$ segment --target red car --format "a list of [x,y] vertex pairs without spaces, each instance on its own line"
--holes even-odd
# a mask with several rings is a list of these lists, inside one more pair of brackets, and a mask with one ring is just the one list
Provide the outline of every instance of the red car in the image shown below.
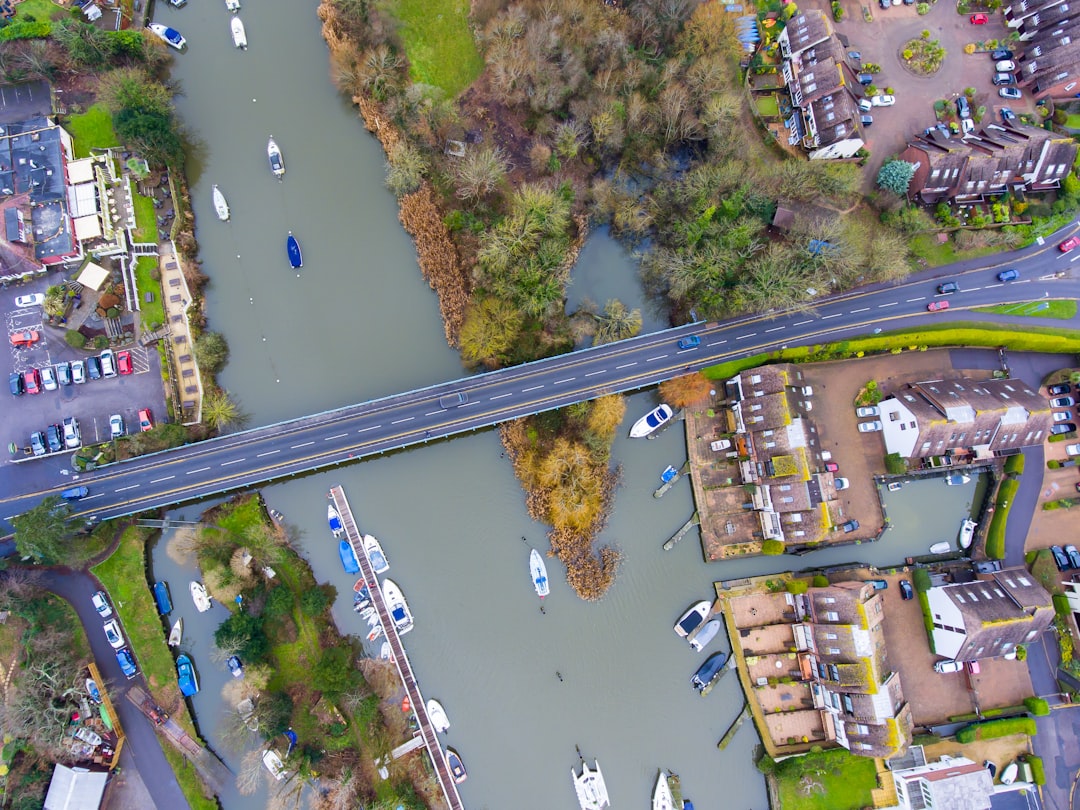
[[37,394],[41,392],[41,377],[37,368],[26,371],[24,374],[24,383],[26,392],[30,394]]
[[150,409],[139,409],[138,416],[140,426],[140,430],[144,432],[152,430],[154,426]]
[[13,346],[21,346],[32,345],[40,340],[40,336],[39,332],[32,330],[27,330],[14,333],[10,337],[10,341]]
[[122,375],[129,375],[133,373],[133,367],[130,352],[125,350],[118,352],[116,357],[119,373]]
[[1059,249],[1062,253],[1066,253],[1080,246],[1080,236],[1072,236],[1059,244]]
[[946,310],[949,308],[949,302],[944,300],[940,301],[936,301],[931,303],[927,306],[927,310],[932,312]]
[[833,462],[827,462],[825,466],[826,470],[830,472],[838,472],[839,468],[837,463]]
[[984,13],[978,13],[970,15],[970,20],[971,24],[976,25],[983,25],[989,23],[989,16]]

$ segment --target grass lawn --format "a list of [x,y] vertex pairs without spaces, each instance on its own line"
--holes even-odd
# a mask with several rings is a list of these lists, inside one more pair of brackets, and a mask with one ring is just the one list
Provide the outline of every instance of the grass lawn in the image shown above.
[[[160,282],[152,278],[152,271],[158,267],[158,258],[151,256],[142,256],[137,258],[136,273],[137,292],[141,307],[142,325],[147,328],[165,323],[165,318],[162,298],[163,292]],[[145,299],[145,292],[153,292],[153,301],[147,303]]]
[[1000,247],[989,247],[966,251],[957,251],[951,239],[942,244],[938,242],[936,234],[922,234],[913,238],[909,244],[910,250],[913,255],[924,260],[932,267],[952,263],[962,259],[979,257],[1000,252]]
[[1080,129],[1080,114],[1070,114],[1067,119],[1065,126],[1072,129]]
[[483,68],[484,63],[476,47],[468,21],[469,3],[464,0],[390,0],[389,10],[402,24],[400,32],[410,64],[410,73],[413,81],[438,87],[445,91],[448,97],[455,97],[472,84]]
[[25,21],[31,17],[35,20],[40,21],[65,17],[69,14],[64,8],[49,0],[24,0],[15,7],[15,21]]
[[776,776],[779,785],[780,803],[783,810],[856,810],[872,806],[871,790],[876,787],[876,770],[874,759],[855,756],[842,749],[788,759],[778,764]]
[[167,742],[162,742],[161,747],[192,810],[217,810],[219,805],[215,798],[209,798],[205,795],[202,782],[196,770],[178,750]]
[[[106,148],[120,145],[113,129],[110,115],[103,105],[94,105],[83,114],[71,116],[64,121],[64,127],[73,137],[75,158],[89,157],[91,148]],[[42,0],[27,0],[17,8],[21,9],[28,5]]]
[[758,98],[757,103],[757,110],[760,115],[770,117],[777,117],[780,115],[778,103],[774,96],[763,96]]
[[1074,318],[1077,313],[1077,300],[1041,300],[1031,302],[1001,305],[990,307],[975,308],[975,312],[1049,318],[1068,320]]
[[132,195],[135,214],[136,227],[133,236],[134,240],[138,242],[157,242],[157,220],[152,198],[133,192]]

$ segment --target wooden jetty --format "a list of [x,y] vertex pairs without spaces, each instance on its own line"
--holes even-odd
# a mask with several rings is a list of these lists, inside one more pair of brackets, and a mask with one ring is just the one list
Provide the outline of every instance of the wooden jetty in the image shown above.
[[699,515],[696,511],[687,522],[667,541],[663,544],[663,550],[668,551],[672,549],[691,529],[700,523]]
[[360,566],[364,581],[368,583],[372,604],[376,607],[385,635],[386,640],[390,643],[394,661],[419,724],[418,734],[427,748],[438,781],[451,810],[465,810],[436,732],[427,713],[425,702],[416,682],[410,663],[386,604],[376,576],[364,551],[362,537],[357,527],[342,487],[336,486],[330,490],[330,496],[345,528],[346,538],[352,547]]
[[744,707],[737,718],[728,729],[717,745],[717,749],[724,750],[731,741],[743,723],[750,715],[750,709],[748,704],[744,703]]
[[671,489],[690,468],[690,463],[688,459],[678,470],[672,479],[664,483],[653,492],[653,497],[659,499]]

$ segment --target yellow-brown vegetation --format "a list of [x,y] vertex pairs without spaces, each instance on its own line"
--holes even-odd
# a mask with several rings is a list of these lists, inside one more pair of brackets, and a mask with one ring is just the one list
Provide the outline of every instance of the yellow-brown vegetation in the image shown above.
[[662,400],[677,409],[690,408],[705,405],[710,400],[710,392],[716,384],[699,373],[693,373],[668,380],[659,384],[659,393]]

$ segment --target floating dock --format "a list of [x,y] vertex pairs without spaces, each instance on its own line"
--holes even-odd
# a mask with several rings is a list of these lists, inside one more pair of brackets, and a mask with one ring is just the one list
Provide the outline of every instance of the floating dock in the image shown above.
[[696,511],[692,516],[669,540],[664,543],[663,548],[664,551],[669,551],[694,527],[700,524],[699,514]]
[[677,483],[685,473],[689,471],[690,462],[686,461],[678,470],[674,476],[670,480],[665,482],[653,492],[653,497],[659,499]]

